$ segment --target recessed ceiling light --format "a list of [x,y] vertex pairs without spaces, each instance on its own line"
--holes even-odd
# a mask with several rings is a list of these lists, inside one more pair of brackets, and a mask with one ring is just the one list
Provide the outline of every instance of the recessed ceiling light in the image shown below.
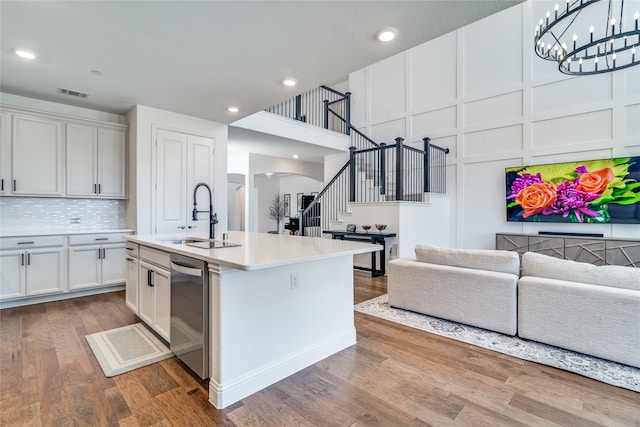
[[227,108],[228,111],[234,113],[235,113],[239,112],[239,108],[234,106],[231,106]]
[[299,155],[297,154],[293,154],[292,157],[296,159],[300,158],[299,157]]
[[378,31],[375,36],[377,40],[384,42],[388,42],[394,40],[398,33],[398,30],[394,28],[388,27],[389,28],[385,28]]
[[20,48],[16,48],[14,51],[16,55],[20,56],[22,58],[31,60],[35,60],[36,56],[34,52],[24,49]]
[[291,87],[296,85],[297,83],[298,82],[294,79],[290,78],[285,78],[287,79],[283,79],[282,82],[283,85]]

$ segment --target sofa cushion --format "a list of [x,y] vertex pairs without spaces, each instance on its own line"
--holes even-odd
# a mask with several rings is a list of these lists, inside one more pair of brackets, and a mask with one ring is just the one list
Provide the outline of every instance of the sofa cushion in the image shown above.
[[446,265],[480,270],[484,270],[508,273],[516,275],[520,275],[520,261],[517,253],[503,250],[463,249],[458,249],[439,247],[431,245],[416,245],[415,252],[417,261],[441,265]]
[[564,260],[541,254],[532,252],[526,252],[522,258],[522,276],[531,276],[582,283],[615,287],[633,290],[640,290],[640,268],[636,268],[623,266],[596,266],[591,264],[569,260]]

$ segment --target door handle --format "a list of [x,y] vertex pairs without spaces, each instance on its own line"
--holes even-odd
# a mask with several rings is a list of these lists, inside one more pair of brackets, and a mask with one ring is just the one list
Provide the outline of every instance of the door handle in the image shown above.
[[152,282],[152,276],[153,272],[152,270],[148,270],[148,286],[152,287],[155,285]]
[[30,253],[27,253],[27,266],[30,265]]
[[98,259],[101,259],[101,251],[100,247],[97,251],[98,255]]
[[101,184],[98,184],[98,192],[96,193],[100,194],[101,192]]
[[94,183],[94,194],[98,194],[97,189],[97,184]]
[[4,178],[2,178],[1,181],[1,189],[0,191],[4,191]]
[[106,249],[104,248],[102,248],[102,259],[106,259]]
[[13,183],[13,190],[15,193],[16,189],[16,181],[14,178]]
[[25,253],[21,254],[21,266],[24,266],[25,264],[25,254],[23,254]]
[[184,229],[187,227],[183,226],[177,226],[178,229]]

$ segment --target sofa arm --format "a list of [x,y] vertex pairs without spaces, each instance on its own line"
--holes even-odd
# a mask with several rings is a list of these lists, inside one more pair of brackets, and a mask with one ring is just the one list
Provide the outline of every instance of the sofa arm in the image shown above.
[[401,258],[389,262],[387,283],[389,302],[391,306],[463,323],[515,336],[517,325],[517,286],[518,276],[506,273],[418,262],[411,258]]
[[535,277],[525,276],[520,279],[518,285],[518,329],[520,337],[537,341],[633,366],[640,367],[640,291]]

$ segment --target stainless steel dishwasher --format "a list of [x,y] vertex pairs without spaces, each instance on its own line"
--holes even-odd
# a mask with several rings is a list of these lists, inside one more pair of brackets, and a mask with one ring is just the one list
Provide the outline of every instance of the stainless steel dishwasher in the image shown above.
[[170,349],[175,355],[202,379],[209,378],[209,285],[207,262],[176,254],[171,254],[171,308]]

